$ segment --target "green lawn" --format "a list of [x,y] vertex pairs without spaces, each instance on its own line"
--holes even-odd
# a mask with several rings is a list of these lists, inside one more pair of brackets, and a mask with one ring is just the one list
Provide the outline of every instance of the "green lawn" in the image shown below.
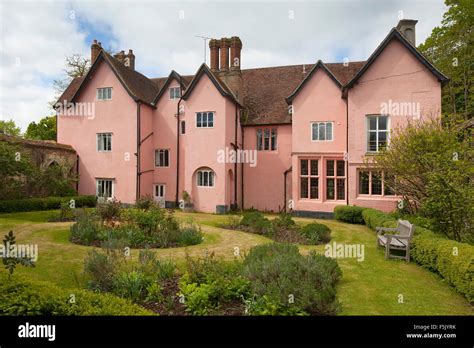
[[[347,224],[332,220],[316,220],[329,226],[332,231],[332,242],[365,245],[365,259],[361,263],[354,259],[337,259],[344,275],[338,286],[338,297],[343,306],[342,315],[474,315],[473,307],[458,293],[438,276],[414,264],[399,260],[385,260],[383,249],[376,250],[375,233],[364,226]],[[82,270],[84,258],[92,247],[80,246],[70,243],[68,239],[70,223],[52,223],[46,222],[53,212],[33,212],[29,213],[0,214],[0,232],[2,236],[11,229],[16,233],[18,243],[38,244],[39,258],[36,267],[30,269],[19,267],[15,272],[34,279],[50,281],[60,286],[70,288],[84,285]],[[206,252],[214,252],[216,256],[232,259],[237,248],[243,255],[251,246],[272,241],[264,237],[248,233],[223,229],[219,227],[227,220],[226,216],[208,214],[176,212],[178,219],[187,219],[191,217],[201,225],[204,235],[204,242],[199,245],[184,248],[156,249],[157,255],[162,258],[170,258],[179,262],[187,253],[192,256],[202,255]],[[301,246],[300,249],[303,254],[313,249],[324,253],[324,246]],[[311,219],[296,218],[297,223],[304,224],[315,220]],[[138,257],[138,251],[134,250],[131,257]],[[403,296],[403,303],[398,302]],[[2,268],[1,273],[6,273]]]

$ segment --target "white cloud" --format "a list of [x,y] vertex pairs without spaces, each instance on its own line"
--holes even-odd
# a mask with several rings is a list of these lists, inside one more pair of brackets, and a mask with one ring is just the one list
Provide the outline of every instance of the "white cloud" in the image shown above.
[[[189,2],[173,2],[153,1],[137,2],[131,1],[83,2],[65,2],[37,1],[13,3],[3,1],[0,6],[1,15],[0,117],[14,119],[24,130],[30,121],[36,121],[50,112],[47,103],[54,97],[50,82],[62,73],[65,56],[75,53],[89,54],[89,42],[85,41],[93,32],[104,46],[115,51],[132,48],[136,56],[136,68],[150,77],[167,76],[172,68],[183,74],[193,74],[203,61],[203,41],[195,35],[219,38],[225,36],[239,36],[243,42],[242,61],[243,68],[312,63],[320,59],[327,62],[334,62],[346,56],[351,60],[365,60],[398,21],[399,10],[403,11],[404,17],[418,19],[417,30],[417,41],[422,43],[434,27],[439,24],[446,9],[442,1],[383,1],[363,0],[359,1],[245,2],[221,2],[211,1]],[[21,65],[16,66],[17,57]]]

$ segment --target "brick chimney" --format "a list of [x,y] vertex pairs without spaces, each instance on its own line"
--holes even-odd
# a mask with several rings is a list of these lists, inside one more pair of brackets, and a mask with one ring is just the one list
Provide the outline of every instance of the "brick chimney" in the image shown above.
[[123,63],[124,65],[126,56],[124,50],[123,50],[121,51],[120,52],[115,54],[114,57],[122,63]]
[[135,70],[135,56],[132,49],[129,49],[129,51],[125,58],[124,64],[128,67],[133,70]]
[[400,20],[396,28],[412,45],[416,47],[416,34],[415,27],[418,21],[416,20],[407,19],[404,19]]
[[93,42],[91,46],[91,64],[93,64],[102,50],[101,43],[96,40],[93,40]]
[[216,71],[220,70],[219,69],[219,51],[220,41],[215,39],[211,39],[209,42],[210,54],[210,66],[211,70]]
[[233,70],[240,70],[241,60],[241,55],[242,43],[239,37],[233,36],[230,40],[230,69]]
[[235,36],[231,38],[222,38],[219,40],[213,39],[209,42],[211,62],[211,70],[216,73],[219,78],[224,81],[229,88],[230,88],[237,99],[242,102],[243,81],[241,71],[241,54],[242,44],[241,39]]
[[229,66],[229,52],[230,40],[227,38],[222,38],[220,41],[220,71],[223,71],[228,70]]

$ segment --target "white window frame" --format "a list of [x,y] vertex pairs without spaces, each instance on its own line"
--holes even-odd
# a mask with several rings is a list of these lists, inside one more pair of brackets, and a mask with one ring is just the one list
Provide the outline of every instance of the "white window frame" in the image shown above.
[[[334,141],[335,137],[334,126],[334,121],[314,121],[310,122],[310,127],[311,141],[314,142],[327,142]],[[320,125],[324,125],[324,129],[325,139],[320,141],[319,136],[319,129]],[[329,141],[327,138],[328,133],[327,132],[327,125],[330,124],[331,126],[331,138]],[[316,123],[317,125],[317,139],[314,138],[313,127]]]
[[[113,199],[115,195],[115,190],[114,179],[108,178],[96,178],[96,197],[102,197],[106,199]],[[109,197],[99,196],[99,182],[110,182],[111,184],[111,196]]]
[[[203,170],[198,170],[196,173],[196,181],[197,187],[208,188],[213,188],[215,185],[215,173],[213,170],[209,169],[201,169]],[[212,174],[212,185],[203,185],[204,181],[204,174],[207,174],[208,179],[207,181],[209,184],[209,175]],[[201,178],[201,184],[200,181],[200,174],[202,175]]]
[[[96,136],[96,147],[98,152],[111,152],[112,150],[112,139],[113,133],[109,132],[105,132],[101,133],[97,133]],[[102,140],[101,140],[103,136],[109,136],[110,142],[110,150],[106,149],[100,149],[100,144],[103,144]]]
[[[390,119],[389,115],[382,115],[372,114],[370,115],[366,115],[366,149],[367,153],[378,153],[379,151],[379,133],[382,132],[386,132],[386,145],[388,148],[390,141]],[[376,150],[370,150],[369,147],[369,140],[370,138],[369,133],[376,133]],[[379,130],[379,117],[386,117],[387,119],[387,129],[385,130]],[[376,120],[376,128],[375,130],[371,130],[369,129],[370,125],[370,118],[374,118],[375,116]]]
[[[169,168],[171,164],[171,155],[170,157],[171,152],[170,149],[160,148],[162,149],[155,149],[155,167],[162,168]],[[161,164],[161,162],[159,154],[162,150],[164,155],[167,151],[168,154],[168,165]],[[166,162],[165,158],[165,154],[162,161]],[[158,153],[158,157],[157,156]],[[158,159],[158,162],[157,160]]]
[[181,88],[178,86],[174,87],[170,87],[169,90],[169,96],[171,100],[180,99],[181,97]]
[[[196,118],[195,127],[198,128],[214,128],[215,120],[215,114],[217,114],[213,111],[204,111],[200,112],[196,112]],[[209,126],[209,114],[212,114],[212,126]],[[204,126],[202,115],[206,114],[206,126]],[[201,114],[201,126],[198,126],[198,115]]]
[[[97,88],[97,95],[96,93],[97,100],[103,101],[112,100],[112,87],[100,87],[102,88]],[[104,91],[110,91],[110,93],[106,93],[106,97],[104,99]]]

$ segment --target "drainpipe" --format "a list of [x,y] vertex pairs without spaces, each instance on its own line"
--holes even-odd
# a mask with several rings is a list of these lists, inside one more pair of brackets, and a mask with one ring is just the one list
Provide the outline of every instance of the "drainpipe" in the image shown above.
[[138,200],[140,197],[140,149],[141,145],[140,141],[141,135],[141,102],[137,100],[137,164],[136,169],[137,167],[136,180],[136,199]]
[[284,199],[283,210],[286,212],[287,207],[286,209],[287,204],[286,203],[287,199],[286,195],[287,189],[287,174],[292,171],[292,166],[283,173],[284,179]]
[[[241,210],[244,210],[244,163],[241,163]],[[242,151],[244,148],[244,128],[241,124],[242,142]]]
[[[237,156],[234,165],[234,205],[236,208],[238,203],[237,198],[237,186],[238,188],[237,181],[238,176],[237,171]],[[237,155],[238,146],[237,143],[237,136],[238,116],[238,108],[236,103],[235,105],[235,142],[234,142],[236,149],[236,157]]]
[[348,91],[347,89],[343,89],[343,98],[345,93],[346,113],[346,154],[347,158],[346,163],[346,205],[349,205],[349,143],[348,145],[349,137],[349,120],[348,99]]
[[182,100],[181,96],[177,104],[177,112],[176,116],[177,120],[177,140],[176,145],[177,151],[176,159],[177,157],[176,170],[176,184],[175,201],[176,207],[179,207],[179,180],[180,158],[180,108],[180,104]]

